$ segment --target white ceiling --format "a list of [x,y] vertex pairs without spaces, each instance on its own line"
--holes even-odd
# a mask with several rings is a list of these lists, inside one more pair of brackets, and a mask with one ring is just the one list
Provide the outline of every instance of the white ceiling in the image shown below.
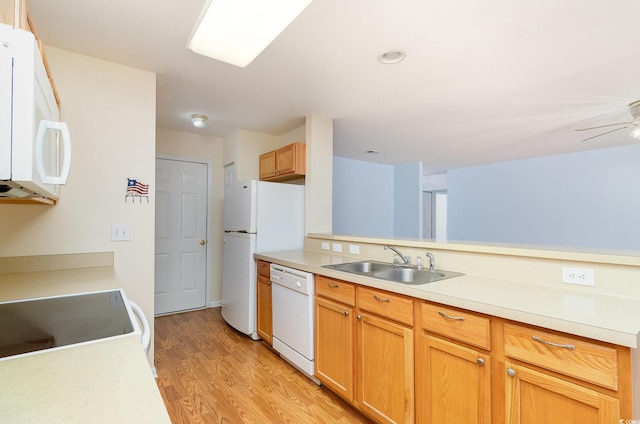
[[[315,0],[248,68],[240,68],[195,54],[185,48],[189,34],[205,0],[28,0],[40,35],[45,44],[157,73],[157,124],[161,127],[222,137],[237,128],[279,135],[303,124],[305,115],[315,113],[334,118],[334,155],[389,164],[423,161],[426,174],[470,165],[623,145],[635,142],[625,129],[584,143],[580,140],[598,132],[578,133],[575,128],[632,120],[626,104],[640,98],[640,1],[628,0]],[[391,49],[403,49],[407,55],[405,61],[391,66],[378,63],[377,55]],[[189,118],[194,112],[209,115],[209,126],[201,131],[190,126]],[[378,155],[365,154],[367,150],[380,151]]]

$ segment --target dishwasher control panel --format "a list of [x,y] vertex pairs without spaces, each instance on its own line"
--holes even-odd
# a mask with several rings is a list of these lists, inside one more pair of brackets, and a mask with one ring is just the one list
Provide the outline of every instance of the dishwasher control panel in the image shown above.
[[275,264],[271,264],[270,269],[270,278],[271,282],[305,294],[313,294],[314,290],[314,274],[303,271]]

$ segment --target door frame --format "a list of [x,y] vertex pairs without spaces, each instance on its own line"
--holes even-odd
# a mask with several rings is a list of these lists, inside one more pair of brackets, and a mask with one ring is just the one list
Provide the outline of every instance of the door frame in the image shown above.
[[[156,153],[155,160],[160,159],[203,164],[207,166],[207,191],[206,238],[207,242],[205,246],[206,248],[205,255],[206,259],[205,276],[205,308],[212,308],[210,299],[211,293],[212,264],[211,259],[212,223],[213,219],[211,215],[213,202],[212,190],[213,184],[213,165],[211,160],[195,157],[177,155],[161,154]],[[154,241],[155,239],[155,231],[154,233]]]

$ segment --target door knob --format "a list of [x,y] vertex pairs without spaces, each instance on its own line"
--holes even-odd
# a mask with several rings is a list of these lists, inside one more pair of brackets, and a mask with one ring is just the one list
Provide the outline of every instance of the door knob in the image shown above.
[[200,240],[200,245],[205,245],[206,243],[206,241],[204,240]]

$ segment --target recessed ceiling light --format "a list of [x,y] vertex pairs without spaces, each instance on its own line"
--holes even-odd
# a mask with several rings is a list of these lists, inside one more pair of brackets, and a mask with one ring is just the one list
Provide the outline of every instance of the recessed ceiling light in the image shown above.
[[384,53],[378,56],[378,61],[385,64],[393,64],[397,63],[401,61],[406,57],[405,53],[401,50],[391,50]]
[[195,127],[199,128],[203,128],[207,126],[208,121],[208,117],[206,115],[198,114],[193,114],[191,118],[192,123]]

